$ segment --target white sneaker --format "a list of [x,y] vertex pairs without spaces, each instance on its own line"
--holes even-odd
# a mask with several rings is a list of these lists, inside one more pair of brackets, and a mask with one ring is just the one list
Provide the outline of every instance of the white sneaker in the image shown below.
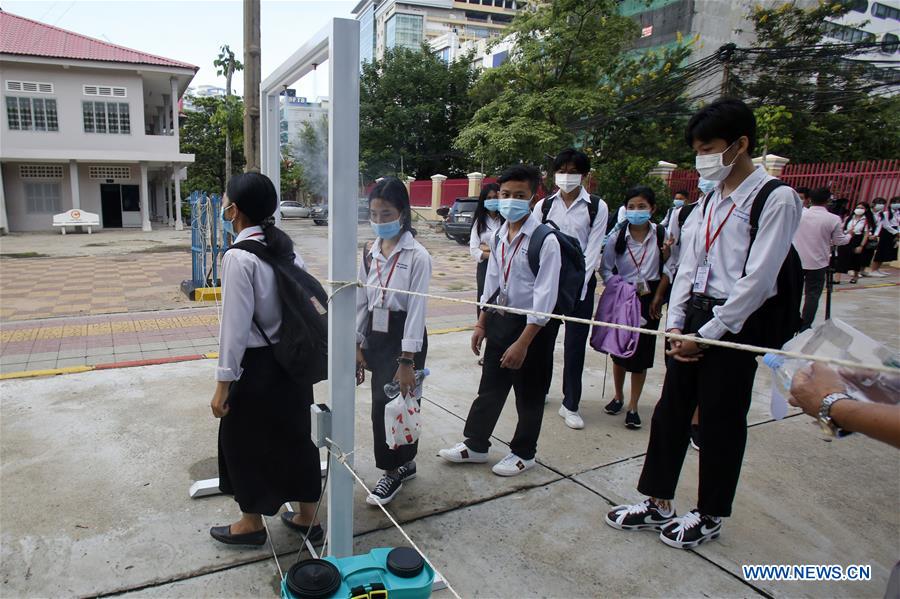
[[550,400],[549,395],[545,395],[544,402],[545,406],[546,405],[550,403]]
[[578,412],[568,410],[565,406],[561,406],[558,413],[565,421],[566,426],[572,429],[578,430],[583,429],[585,425],[583,420]]
[[868,277],[872,276],[870,272],[864,271],[865,272],[861,272],[860,275],[862,277]]
[[468,448],[463,441],[451,448],[439,450],[439,457],[454,463],[486,463],[488,459],[488,452],[477,452]]
[[876,278],[884,278],[888,276],[887,274],[882,272],[879,270],[875,270],[870,272],[868,276]]
[[512,453],[510,453],[492,467],[492,471],[499,476],[515,476],[535,466],[535,459],[526,460],[519,457]]

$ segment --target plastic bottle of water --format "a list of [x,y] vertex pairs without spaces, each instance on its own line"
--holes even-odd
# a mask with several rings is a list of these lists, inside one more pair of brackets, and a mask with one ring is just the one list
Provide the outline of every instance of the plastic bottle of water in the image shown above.
[[[384,394],[390,399],[396,398],[400,393],[400,385],[399,381],[393,381],[384,385]],[[415,388],[413,391],[420,388],[424,378],[430,374],[430,370],[427,368],[415,371]]]
[[790,390],[794,376],[800,371],[810,365],[810,362],[797,359],[789,359],[782,355],[768,353],[763,356],[763,363],[769,367],[772,371],[773,383],[777,385],[780,392],[787,396],[790,394]]

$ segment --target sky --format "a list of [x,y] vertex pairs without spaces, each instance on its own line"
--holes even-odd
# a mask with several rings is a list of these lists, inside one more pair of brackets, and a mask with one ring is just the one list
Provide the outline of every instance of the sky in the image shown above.
[[[193,64],[200,67],[191,85],[195,87],[204,84],[224,86],[224,77],[218,77],[212,63],[218,55],[221,46],[227,43],[243,63],[243,3],[239,0],[193,0],[176,2],[161,0],[60,0],[54,1],[32,0],[0,1],[2,10],[125,47]],[[262,80],[334,17],[350,18],[357,0],[261,0],[261,50]],[[323,65],[296,85],[297,95],[311,98],[328,95],[327,65]],[[239,95],[243,93],[243,77],[238,71],[233,79],[233,88]]]

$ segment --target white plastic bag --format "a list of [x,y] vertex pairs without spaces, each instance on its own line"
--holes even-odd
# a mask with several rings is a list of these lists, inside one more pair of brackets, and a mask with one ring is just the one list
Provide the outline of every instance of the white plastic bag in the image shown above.
[[400,446],[413,444],[419,439],[421,427],[421,417],[419,401],[421,394],[421,384],[413,397],[407,397],[401,394],[385,405],[384,418],[386,443],[391,450],[396,449]]

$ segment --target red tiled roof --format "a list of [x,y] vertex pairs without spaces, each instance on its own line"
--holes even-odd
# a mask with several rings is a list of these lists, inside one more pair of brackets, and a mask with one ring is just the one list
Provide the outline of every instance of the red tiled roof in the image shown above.
[[65,30],[6,12],[0,10],[0,53],[59,58],[168,66],[198,70],[196,66],[127,48]]

